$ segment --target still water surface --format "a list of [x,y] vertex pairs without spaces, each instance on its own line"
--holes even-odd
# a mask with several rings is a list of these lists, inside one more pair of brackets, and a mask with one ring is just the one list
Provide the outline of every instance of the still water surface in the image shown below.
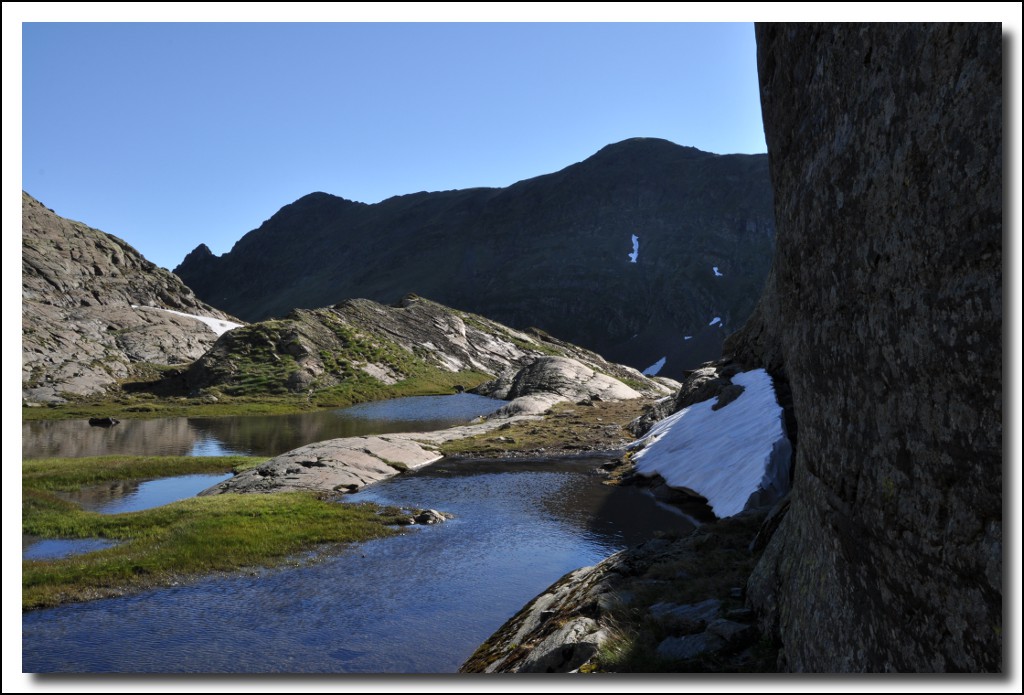
[[[452,672],[511,615],[566,572],[599,561],[616,550],[650,537],[657,531],[689,528],[686,520],[662,509],[639,490],[604,486],[595,471],[602,458],[533,461],[444,461],[378,484],[344,499],[449,511],[457,518],[439,526],[411,529],[399,536],[308,555],[297,566],[215,577],[127,597],[75,604],[23,615],[23,667],[26,672],[297,673]],[[77,456],[111,454],[276,454],[309,442],[339,436],[435,429],[461,423],[498,408],[503,402],[467,395],[404,399],[297,416],[249,417],[208,419],[184,418],[126,422],[108,430],[68,422],[24,423],[26,456]],[[195,494],[225,476],[183,476],[155,481],[107,484],[78,492],[73,501],[100,513],[117,513],[151,507]],[[93,550],[88,541],[48,541],[34,552],[63,554]]]
[[[146,481],[116,481],[85,487],[77,491],[55,493],[61,497],[75,503],[85,510],[105,514],[115,514],[142,510],[167,504],[196,495],[207,488],[231,477],[231,473],[223,474],[196,474],[163,478]],[[115,545],[115,541],[95,538],[83,539],[43,539],[22,534],[22,559],[56,559],[100,550]]]
[[401,536],[355,545],[294,567],[205,580],[128,597],[103,600],[26,613],[23,617],[23,669],[28,672],[392,672],[451,672],[520,607],[568,571],[597,562],[614,551],[650,537],[657,530],[685,529],[683,518],[663,510],[639,490],[604,486],[594,468],[601,460],[474,462],[442,461],[412,474],[399,476],[347,497],[347,501],[367,500],[410,507],[434,508],[454,513],[456,518],[442,525],[411,529]]
[[506,402],[472,394],[412,397],[363,404],[343,409],[316,411],[291,415],[237,416],[210,418],[165,418],[124,420],[111,428],[91,427],[86,420],[29,421],[22,424],[22,458],[97,456],[102,455],[188,455],[195,456],[240,455],[273,456],[309,443],[333,438],[385,433],[436,430],[467,423],[476,417],[494,412]]

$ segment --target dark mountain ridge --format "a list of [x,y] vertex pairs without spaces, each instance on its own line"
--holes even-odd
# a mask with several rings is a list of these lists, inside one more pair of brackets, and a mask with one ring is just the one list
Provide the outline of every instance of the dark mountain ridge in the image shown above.
[[[390,303],[411,292],[521,328],[535,326],[622,362],[644,368],[666,355],[669,359],[663,374],[670,375],[717,355],[723,337],[748,317],[763,286],[773,248],[772,202],[765,155],[717,155],[654,138],[636,138],[607,146],[583,162],[503,188],[478,188],[397,196],[371,205],[317,191],[285,206],[257,229],[245,235],[223,256],[214,256],[204,244],[192,251],[174,271],[203,299],[250,321],[285,314],[297,307],[314,308],[357,296]],[[636,263],[630,261],[633,234],[640,239]],[[716,316],[722,323],[708,327]]]

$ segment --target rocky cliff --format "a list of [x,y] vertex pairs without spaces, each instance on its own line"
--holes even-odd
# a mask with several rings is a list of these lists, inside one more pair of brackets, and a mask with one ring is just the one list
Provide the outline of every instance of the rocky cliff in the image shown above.
[[[210,350],[180,375],[170,375],[167,382],[182,382],[189,393],[236,396],[279,394],[304,394],[314,402],[352,401],[386,397],[385,387],[423,383],[433,392],[445,387],[480,385],[482,392],[502,398],[522,395],[497,392],[502,384],[523,381],[520,370],[536,371],[535,363],[555,363],[558,368],[546,372],[548,381],[560,383],[569,379],[563,374],[588,375],[575,391],[562,393],[561,398],[582,398],[609,388],[632,393],[615,397],[664,396],[670,389],[630,368],[603,360],[601,356],[539,332],[520,332],[483,317],[452,309],[417,296],[408,296],[393,307],[362,299],[349,300],[329,308],[293,311],[287,317],[255,323],[224,334]],[[502,377],[492,385],[480,383],[491,377]]]
[[723,336],[741,325],[753,309],[769,268],[774,232],[765,155],[718,155],[652,138],[637,138],[608,146],[581,163],[501,189],[474,189],[403,195],[370,206],[317,192],[286,206],[219,258],[200,245],[174,270],[202,298],[252,322],[360,296],[389,304],[413,292],[444,304],[483,315],[519,329],[535,326],[615,360],[643,369],[667,356],[662,375],[673,376],[719,354]]
[[726,349],[748,363],[762,365],[789,382],[799,435],[790,508],[749,582],[749,595],[765,626],[781,638],[784,668],[800,671],[999,671],[1002,667],[1002,326],[1001,41],[999,25],[758,25],[758,66],[778,233],[773,271],[755,317]]
[[163,365],[191,362],[203,354],[224,330],[237,325],[237,320],[197,299],[178,277],[146,260],[135,249],[116,237],[59,216],[23,192],[22,281],[23,399],[27,402],[61,402],[65,397],[97,394],[129,375],[133,365],[142,362]]

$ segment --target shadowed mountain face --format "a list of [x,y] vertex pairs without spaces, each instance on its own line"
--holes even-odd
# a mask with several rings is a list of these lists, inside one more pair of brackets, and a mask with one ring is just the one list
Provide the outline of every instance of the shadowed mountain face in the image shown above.
[[[178,277],[152,263],[119,238],[60,216],[23,192],[22,300],[23,398],[29,402],[61,402],[68,396],[96,395],[129,375],[133,364],[148,363],[163,365],[186,363],[198,358],[216,341],[218,333],[234,325],[232,318],[197,299]],[[206,324],[194,316],[206,317]]]
[[216,258],[204,244],[192,251],[174,271],[203,299],[250,321],[286,314],[295,307],[314,308],[357,296],[390,303],[410,292],[520,328],[532,326],[642,369],[667,356],[662,375],[671,376],[719,353],[723,336],[741,325],[753,309],[768,273],[774,238],[770,186],[765,155],[715,155],[657,139],[638,138],[607,146],[589,159],[552,174],[526,180],[502,189],[473,189],[404,195],[371,206],[316,192],[284,207],[260,227],[241,238],[230,252]]

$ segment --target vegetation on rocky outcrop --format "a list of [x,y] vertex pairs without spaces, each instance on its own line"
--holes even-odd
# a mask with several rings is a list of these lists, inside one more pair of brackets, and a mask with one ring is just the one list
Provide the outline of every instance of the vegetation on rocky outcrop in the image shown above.
[[223,336],[211,350],[181,374],[163,380],[167,388],[177,387],[193,394],[238,397],[272,394],[300,397],[314,405],[339,405],[397,395],[449,392],[458,387],[468,390],[498,375],[511,374],[541,358],[557,357],[576,364],[628,389],[622,382],[628,382],[650,394],[667,392],[667,388],[632,369],[608,362],[598,355],[538,332],[519,332],[477,315],[453,310],[426,299],[410,296],[395,306],[384,306],[368,300],[349,300],[330,308],[294,311],[285,318],[266,321],[239,328]]

